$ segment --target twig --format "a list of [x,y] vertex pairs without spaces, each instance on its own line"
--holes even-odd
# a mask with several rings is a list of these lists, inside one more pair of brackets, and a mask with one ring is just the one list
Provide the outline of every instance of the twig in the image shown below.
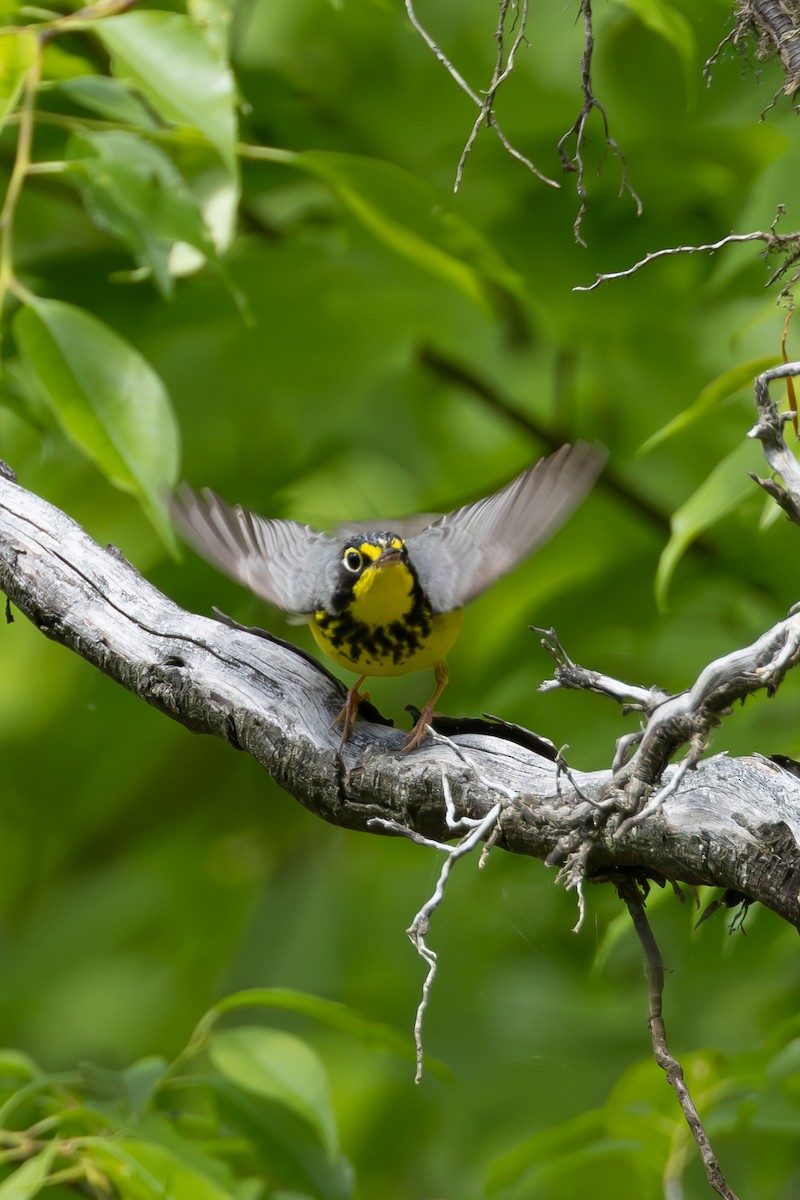
[[455,193],[460,188],[467,159],[482,126],[492,129],[509,155],[515,159],[545,184],[558,189],[559,184],[542,173],[529,158],[513,145],[498,123],[493,107],[497,92],[514,70],[516,53],[525,40],[528,0],[520,0],[517,31],[507,56],[504,49],[505,37],[505,24],[509,9],[517,10],[517,0],[499,0],[499,16],[495,36],[498,46],[496,63],[488,89],[481,96],[472,88],[419,20],[414,7],[414,0],[405,0],[405,8],[411,24],[437,59],[444,67],[459,87],[480,110],[473,124],[458,162],[454,184]]
[[[577,176],[576,189],[580,203],[578,212],[573,225],[575,240],[581,245],[586,245],[581,233],[582,223],[588,208],[588,204],[583,153],[587,124],[593,109],[600,115],[603,127],[605,146],[620,162],[622,173],[620,188],[620,196],[628,191],[635,203],[638,216],[642,213],[642,202],[628,181],[626,160],[618,144],[610,132],[606,110],[594,94],[591,73],[594,39],[591,0],[581,0],[580,9],[584,27],[584,48],[581,61],[581,79],[583,102],[579,113],[574,123],[561,137],[557,147],[565,172],[575,172]],[[566,150],[566,143],[574,136],[575,148],[572,157]]]
[[[772,226],[769,230],[761,230],[743,234],[730,234],[712,243],[664,248],[651,252],[632,266],[620,271],[598,274],[593,283],[586,285],[576,285],[572,290],[578,292],[589,292],[606,282],[629,277],[658,259],[684,254],[713,253],[729,245],[759,241],[765,244],[765,256],[775,252],[786,254],[786,259],[767,281],[764,287],[769,287],[800,259],[800,231],[778,235]],[[799,277],[796,271],[778,295],[780,300],[789,297],[791,289]]]
[[699,1152],[710,1187],[725,1200],[738,1200],[735,1194],[728,1186],[688,1088],[680,1062],[669,1050],[662,1011],[664,980],[663,960],[645,912],[643,895],[638,885],[630,880],[617,886],[619,893],[627,907],[644,954],[649,984],[649,1014],[648,1021],[655,1060],[664,1071],[668,1082],[674,1091]]
[[[422,1077],[424,1056],[423,1043],[423,1024],[438,966],[437,953],[428,946],[426,940],[432,916],[443,900],[446,885],[451,871],[458,860],[468,854],[481,842],[487,840],[493,844],[500,832],[500,818],[504,804],[516,798],[516,794],[504,785],[486,779],[463,749],[448,738],[429,727],[429,734],[434,740],[450,747],[469,769],[476,782],[500,792],[503,797],[480,819],[457,814],[453,801],[449,780],[443,769],[441,778],[447,828],[455,832],[466,828],[470,831],[454,846],[430,840],[396,822],[375,817],[368,823],[405,836],[416,843],[442,851],[446,856],[438,877],[433,893],[417,913],[406,932],[420,957],[425,961],[428,967],[415,1017],[414,1030],[416,1053],[415,1083],[419,1083]],[[485,864],[486,848],[479,861],[479,868]]]
[[713,80],[713,70],[725,46],[736,40],[737,29],[733,28],[722,38],[715,49],[705,62],[703,69],[703,76],[709,88]]
[[495,828],[501,813],[502,803],[498,802],[480,821],[464,817],[456,821],[450,815],[453,811],[449,783],[443,772],[442,781],[450,828],[459,825],[470,827],[470,832],[455,846],[430,841],[396,823],[376,818],[370,821],[370,826],[381,826],[409,837],[413,842],[441,850],[446,856],[438,877],[433,893],[417,913],[406,932],[420,957],[426,962],[428,967],[414,1021],[414,1035],[416,1051],[415,1083],[421,1083],[424,1061],[423,1038],[423,1022],[437,970],[437,953],[429,947],[426,940],[432,916],[444,898],[444,892],[450,873],[458,859],[468,854]]
[[641,711],[648,713],[671,694],[657,688],[647,688],[619,681],[602,673],[584,668],[576,664],[570,659],[559,640],[555,630],[529,626],[531,631],[541,635],[541,645],[553,658],[556,664],[553,679],[542,681],[537,690],[544,693],[563,688],[591,691],[608,697],[622,704],[624,712]]

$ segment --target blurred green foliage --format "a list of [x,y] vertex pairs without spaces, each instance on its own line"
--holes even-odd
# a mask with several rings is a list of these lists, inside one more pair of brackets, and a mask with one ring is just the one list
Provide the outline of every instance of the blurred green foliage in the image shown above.
[[[473,606],[451,661],[448,713],[496,712],[567,744],[575,767],[604,769],[630,721],[595,696],[535,693],[550,666],[527,625],[553,625],[574,659],[627,680],[681,690],[710,658],[747,643],[784,614],[800,590],[796,535],[785,521],[761,522],[765,504],[745,473],[764,466],[745,434],[753,422],[751,374],[779,356],[783,319],[756,247],[663,259],[628,279],[579,294],[573,290],[654,250],[769,227],[780,203],[797,227],[798,119],[784,100],[759,119],[782,82],[776,66],[747,70],[729,48],[703,88],[700,67],[731,26],[727,3],[612,3],[597,10],[593,81],[644,209],[639,219],[593,114],[584,151],[589,207],[576,245],[574,175],[561,176],[557,144],[580,110],[581,23],[557,4],[536,11],[495,109],[509,139],[561,188],[546,187],[483,129],[454,196],[453,177],[475,110],[411,27],[399,0],[192,0],[70,18],[4,4],[0,51],[0,171],[20,192],[0,245],[0,286],[5,301],[0,384],[0,452],[26,485],[65,509],[185,606],[207,612],[212,604],[285,633],[282,621],[196,559],[170,557],[162,493],[182,473],[264,513],[318,523],[454,506],[489,492],[560,439],[595,438],[610,448],[609,476],[554,543]],[[423,973],[402,933],[432,887],[439,864],[416,846],[324,828],[230,748],[186,733],[20,621],[2,630],[0,861],[0,1020],[2,1101],[8,1102],[1,1196],[70,1193],[76,1179],[102,1196],[289,1196],[570,1198],[709,1194],[672,1095],[648,1055],[645,986],[636,942],[609,888],[590,888],[586,926],[574,937],[575,906],[541,865],[493,852],[483,873],[463,862],[430,933],[441,962],[426,1025],[427,1052],[446,1065],[412,1086],[411,1031]],[[791,1200],[800,1190],[796,934],[767,912],[750,910],[744,937],[658,891],[648,903],[668,968],[666,1021],[733,1189],[766,1200]],[[423,20],[475,92],[488,85],[494,65],[497,6],[427,4]],[[800,754],[794,679],[773,700],[751,699],[714,736],[714,751]],[[261,989],[257,1013],[215,1025],[197,1060],[182,1051],[211,1003],[246,988]],[[372,697],[397,722],[428,686],[414,677],[377,683]],[[299,1177],[280,1157],[276,1130],[301,1153]],[[35,94],[39,39],[25,24],[51,29]],[[35,1126],[42,1141],[23,1154],[12,1133]],[[290,989],[286,1005],[268,1008],[264,989]],[[32,171],[21,160],[29,104]]]

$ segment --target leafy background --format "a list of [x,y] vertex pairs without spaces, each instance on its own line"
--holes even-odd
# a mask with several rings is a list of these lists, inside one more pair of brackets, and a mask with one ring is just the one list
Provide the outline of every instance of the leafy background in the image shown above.
[[[62,507],[183,605],[286,631],[280,619],[188,553],[178,562],[160,496],[179,474],[265,513],[329,525],[342,518],[447,508],[492,490],[557,441],[584,436],[610,448],[609,475],[554,543],[472,607],[451,662],[448,713],[499,713],[568,745],[573,766],[602,769],[630,721],[593,696],[535,693],[550,666],[527,625],[554,625],[574,659],[631,681],[680,690],[711,657],[753,640],[798,598],[796,536],[785,521],[769,522],[745,471],[764,467],[752,442],[752,374],[779,357],[783,318],[756,247],[668,260],[590,293],[572,290],[655,249],[769,226],[780,202],[796,226],[797,119],[784,99],[760,119],[782,81],[775,65],[745,66],[729,48],[704,86],[701,65],[732,25],[726,3],[611,2],[597,12],[594,81],[644,209],[639,218],[593,117],[586,152],[589,205],[577,246],[575,176],[561,176],[556,144],[580,109],[581,24],[557,4],[536,11],[496,110],[506,132],[561,188],[544,186],[482,131],[455,196],[451,184],[474,111],[392,1],[273,0],[270,4],[202,2],[56,18],[3,5],[1,161],[8,184],[25,127],[18,117],[39,41],[23,24],[50,29],[34,109],[33,163],[0,248],[4,317],[0,450],[24,484]],[[362,837],[318,824],[243,757],[175,726],[19,620],[2,630],[0,861],[0,1070],[9,1099],[0,1126],[81,1134],[78,1160],[53,1143],[3,1140],[1,1195],[34,1195],[56,1171],[65,1196],[76,1178],[96,1196],[214,1196],[503,1197],[708,1195],[670,1092],[649,1056],[639,951],[609,887],[591,887],[586,926],[574,936],[575,907],[542,865],[493,853],[483,872],[464,862],[431,931],[441,966],[425,1029],[431,1068],[415,1089],[409,1042],[423,972],[402,932],[434,884],[434,855],[396,840]],[[695,929],[697,910],[664,890],[648,903],[669,970],[666,1020],[731,1183],[740,1194],[787,1200],[799,1191],[796,934],[757,909],[733,935],[723,914]],[[496,8],[468,0],[419,14],[476,90],[487,85],[494,65]],[[773,701],[751,700],[716,734],[713,750],[800,755],[794,680]],[[429,684],[418,676],[376,685],[373,697],[398,722]],[[210,1004],[250,987],[255,1009],[212,1019],[175,1063]]]

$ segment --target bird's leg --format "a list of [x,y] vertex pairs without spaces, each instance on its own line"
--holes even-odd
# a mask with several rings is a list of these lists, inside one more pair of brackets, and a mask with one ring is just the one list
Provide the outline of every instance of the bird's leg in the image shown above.
[[343,724],[341,742],[342,746],[348,741],[351,730],[357,717],[358,708],[361,703],[369,699],[369,692],[359,693],[358,689],[364,681],[366,675],[361,675],[348,691],[344,705],[332,724],[331,729],[335,728],[340,722]]
[[431,722],[434,715],[434,707],[449,681],[449,674],[446,662],[442,660],[435,664],[434,669],[435,687],[430,699],[426,704],[406,741],[404,752],[408,752],[416,748],[424,741],[428,732],[427,727]]

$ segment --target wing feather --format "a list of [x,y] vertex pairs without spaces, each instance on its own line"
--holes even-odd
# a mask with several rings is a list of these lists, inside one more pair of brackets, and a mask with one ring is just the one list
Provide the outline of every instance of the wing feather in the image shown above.
[[333,540],[309,526],[282,519],[267,520],[239,505],[230,506],[209,488],[197,492],[183,482],[171,498],[171,514],[183,538],[199,553],[224,573],[246,586],[261,598],[290,613],[305,614],[312,613],[321,601],[320,591],[328,564],[336,557],[337,547]]
[[408,541],[409,556],[435,613],[447,612],[464,605],[521,562],[550,537],[568,518],[593,485],[603,466],[605,455],[598,447],[579,443],[563,446],[551,456],[541,459],[494,495],[458,509],[438,520]]

